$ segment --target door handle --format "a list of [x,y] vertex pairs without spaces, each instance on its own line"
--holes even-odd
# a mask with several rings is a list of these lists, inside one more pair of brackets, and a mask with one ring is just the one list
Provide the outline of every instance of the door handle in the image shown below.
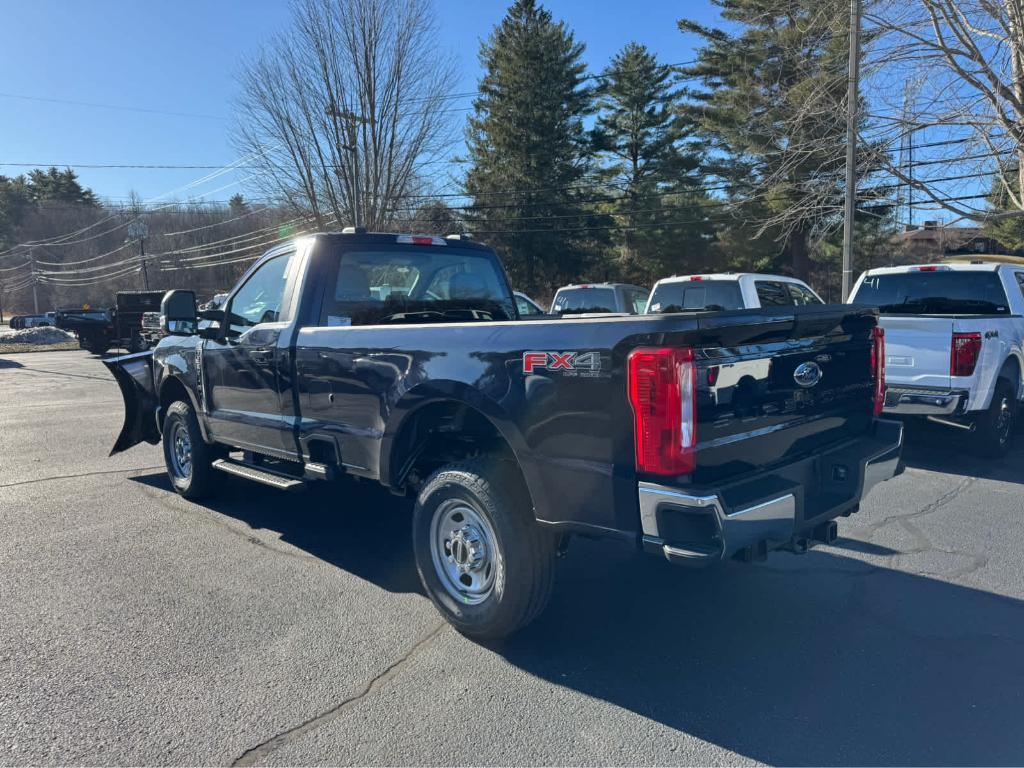
[[271,362],[272,356],[272,348],[256,348],[248,351],[248,355],[254,362],[261,363],[267,363]]

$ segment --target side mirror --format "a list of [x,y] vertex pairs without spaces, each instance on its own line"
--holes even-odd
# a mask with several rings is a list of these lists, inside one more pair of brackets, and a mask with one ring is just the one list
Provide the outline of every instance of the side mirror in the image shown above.
[[197,320],[196,301],[194,292],[189,290],[170,290],[164,296],[161,303],[161,324],[163,332],[173,335],[195,335],[197,328]]

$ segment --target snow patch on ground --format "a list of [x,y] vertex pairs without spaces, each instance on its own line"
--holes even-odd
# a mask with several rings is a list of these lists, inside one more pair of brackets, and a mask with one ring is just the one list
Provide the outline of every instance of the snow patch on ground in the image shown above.
[[72,334],[54,327],[46,326],[41,327],[16,330],[0,329],[0,343],[51,344],[61,344],[75,341],[76,337]]

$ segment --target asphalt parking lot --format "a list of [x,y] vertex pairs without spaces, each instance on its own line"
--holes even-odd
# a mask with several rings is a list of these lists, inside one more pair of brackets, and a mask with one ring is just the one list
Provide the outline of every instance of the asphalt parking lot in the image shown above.
[[906,450],[907,473],[873,491],[859,514],[840,523],[841,540],[803,556],[776,554],[766,564],[690,573],[607,543],[575,541],[560,566],[553,603],[538,623],[501,645],[482,648],[448,629],[419,590],[407,530],[408,504],[372,487],[351,483],[290,496],[232,479],[221,498],[199,506],[171,492],[158,447],[142,446],[108,459],[122,417],[119,390],[102,365],[83,351],[0,355],[0,763],[7,764],[975,764],[1024,764],[1024,434],[1012,456],[996,463],[975,459],[944,429],[913,434]]

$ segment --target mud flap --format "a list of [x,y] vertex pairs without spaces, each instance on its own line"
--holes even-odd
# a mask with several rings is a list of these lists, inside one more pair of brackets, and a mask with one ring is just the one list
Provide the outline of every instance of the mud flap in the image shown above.
[[155,419],[157,400],[154,388],[152,350],[101,361],[115,377],[123,397],[125,414],[122,429],[110,453],[111,456],[143,442],[154,444],[160,443],[160,436]]

